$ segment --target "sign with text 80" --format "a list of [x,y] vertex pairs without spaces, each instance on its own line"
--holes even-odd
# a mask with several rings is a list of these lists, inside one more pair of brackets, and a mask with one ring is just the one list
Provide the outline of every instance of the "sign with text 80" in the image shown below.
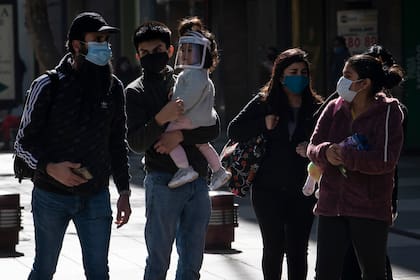
[[371,35],[364,35],[360,36],[354,35],[352,36],[345,36],[346,40],[346,44],[352,54],[359,53],[363,52],[371,46],[377,43],[377,36]]

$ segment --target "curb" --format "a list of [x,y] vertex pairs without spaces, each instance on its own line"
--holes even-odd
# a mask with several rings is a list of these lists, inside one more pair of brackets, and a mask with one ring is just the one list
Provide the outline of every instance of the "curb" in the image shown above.
[[415,239],[420,240],[420,234],[418,233],[412,232],[405,230],[404,230],[397,228],[391,228],[390,227],[389,232],[399,235]]

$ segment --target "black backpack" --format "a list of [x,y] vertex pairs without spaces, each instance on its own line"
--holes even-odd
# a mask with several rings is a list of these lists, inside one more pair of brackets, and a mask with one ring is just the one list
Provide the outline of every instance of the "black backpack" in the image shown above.
[[[20,157],[14,151],[14,163],[13,163],[15,179],[16,178],[17,178],[20,184],[24,179],[32,179],[34,176],[35,170],[29,167],[25,160]],[[49,77],[51,81],[51,85],[50,94],[55,92],[57,90],[59,81],[59,77],[57,71],[54,69],[46,71],[46,73]],[[25,98],[25,105],[26,107],[26,102],[27,96]]]

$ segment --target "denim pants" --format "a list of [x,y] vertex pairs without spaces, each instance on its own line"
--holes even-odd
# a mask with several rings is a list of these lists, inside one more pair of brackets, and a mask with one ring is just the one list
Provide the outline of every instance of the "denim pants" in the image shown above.
[[28,279],[33,280],[37,279],[44,280],[52,279],[55,271],[64,236],[71,219],[74,222],[81,245],[83,258],[83,262],[86,278],[90,280],[104,280],[109,279],[108,254],[112,220],[112,213],[110,203],[110,195],[108,189],[89,197],[84,197],[69,195],[62,195],[48,192],[34,186],[32,194],[32,209],[35,232],[35,258],[32,270]]
[[174,240],[176,239],[176,245],[179,258],[177,267],[176,280],[188,280],[199,279],[200,275],[199,273],[202,264],[206,233],[211,211],[211,204],[208,192],[208,187],[204,178],[199,178],[192,182],[171,190],[167,185],[173,174],[160,172],[149,172],[144,179],[144,184],[146,191],[146,214],[145,237],[148,254],[144,277],[145,280],[165,280],[170,263],[171,252]]

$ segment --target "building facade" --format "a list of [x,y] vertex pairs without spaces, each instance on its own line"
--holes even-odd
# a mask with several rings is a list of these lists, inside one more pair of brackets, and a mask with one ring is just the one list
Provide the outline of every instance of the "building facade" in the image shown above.
[[[221,62],[212,76],[216,86],[216,108],[222,118],[223,128],[264,84],[269,78],[269,64],[275,54],[290,47],[300,47],[308,51],[312,62],[311,70],[314,77],[313,86],[320,95],[326,96],[334,91],[331,72],[332,51],[334,38],[338,35],[344,36],[351,53],[359,53],[375,43],[385,46],[394,56],[397,62],[407,70],[407,79],[404,87],[393,92],[409,107],[410,118],[406,140],[408,150],[420,151],[420,130],[416,128],[415,120],[419,118],[417,110],[413,109],[419,103],[420,93],[420,37],[416,35],[415,27],[419,20],[415,12],[419,10],[420,5],[417,1],[401,0],[219,0],[85,0],[47,0],[49,16],[56,47],[63,53],[66,32],[73,17],[80,11],[94,10],[103,14],[109,23],[121,27],[121,33],[112,39],[114,58],[128,57],[133,65],[138,66],[131,40],[132,33],[137,25],[147,20],[157,20],[165,22],[174,31],[173,44],[177,42],[176,29],[179,20],[185,16],[196,15],[203,19],[209,29],[216,35],[221,53]],[[26,66],[26,72],[20,80],[22,90],[14,95],[22,95],[29,82],[38,74],[29,41],[25,33],[23,8],[25,0],[0,0],[0,8],[6,3],[14,2],[15,15],[14,24],[17,36],[14,47]],[[2,101],[0,91],[0,106],[11,105]]]

